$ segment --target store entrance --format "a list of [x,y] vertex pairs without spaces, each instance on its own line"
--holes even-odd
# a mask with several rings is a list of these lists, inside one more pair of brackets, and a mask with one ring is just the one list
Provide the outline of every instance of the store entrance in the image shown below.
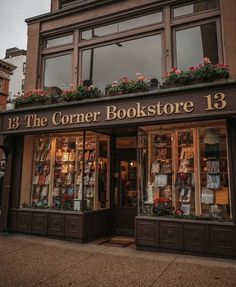
[[134,235],[135,223],[135,217],[137,214],[137,170],[136,149],[132,148],[133,149],[117,149],[115,154],[114,175],[114,230],[116,234],[123,235]]

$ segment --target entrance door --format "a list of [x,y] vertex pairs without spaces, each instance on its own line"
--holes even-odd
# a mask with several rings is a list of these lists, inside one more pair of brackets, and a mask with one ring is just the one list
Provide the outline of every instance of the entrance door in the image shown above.
[[114,195],[114,227],[116,234],[130,235],[134,235],[135,223],[135,217],[137,214],[137,168],[136,153],[136,149],[131,149],[127,150],[116,150],[115,162]]

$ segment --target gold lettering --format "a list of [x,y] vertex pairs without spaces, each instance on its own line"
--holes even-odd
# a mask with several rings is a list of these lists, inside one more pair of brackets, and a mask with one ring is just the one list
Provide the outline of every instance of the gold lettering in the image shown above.
[[130,118],[135,118],[137,114],[137,112],[135,108],[129,108],[127,111],[127,117]]
[[147,110],[148,112],[148,116],[155,116],[156,114],[156,107],[154,106],[148,106]]
[[218,94],[215,94],[214,98],[216,101],[216,103],[214,105],[215,109],[220,110],[225,109],[227,105],[227,102],[225,100],[225,96],[226,98],[225,94],[221,93],[216,93]]
[[53,125],[57,126],[60,125],[61,125],[61,121],[60,120],[62,113],[61,112],[58,112],[54,113],[52,117],[52,121]]
[[162,107],[163,109],[163,104],[162,106],[160,102],[158,102],[157,106],[156,104],[157,112],[158,117],[159,116],[163,115],[163,112],[164,114]]
[[44,127],[48,124],[48,119],[45,117],[44,116],[41,120],[41,126]]
[[26,123],[26,128],[30,128],[31,126],[31,120],[33,119],[33,115],[26,115],[24,119],[25,119]]
[[117,118],[116,112],[117,110],[116,106],[107,106],[106,108],[107,112],[106,116],[106,120],[113,120]]
[[8,121],[8,130],[13,130],[18,129],[20,125],[19,121],[19,117],[12,117],[14,118],[9,118]]
[[61,121],[62,125],[67,125],[69,123],[70,119],[71,118],[67,115],[63,115],[61,118]]
[[163,109],[165,114],[170,115],[168,114],[173,114],[175,110],[175,108],[173,104],[167,103],[166,106],[165,104]]
[[85,121],[88,122],[92,122],[94,117],[92,112],[90,112],[86,114],[85,117]]
[[194,108],[194,106],[193,102],[189,101],[186,101],[188,102],[185,102],[183,106],[183,110],[187,113],[189,113],[193,112]]
[[137,111],[137,117],[144,117],[148,116],[145,111],[146,109],[146,107],[145,106],[141,106],[141,104],[140,103],[136,103]]
[[177,114],[181,113],[180,108],[181,107],[185,106],[184,105],[184,103],[182,102],[178,103],[175,103],[175,114]]

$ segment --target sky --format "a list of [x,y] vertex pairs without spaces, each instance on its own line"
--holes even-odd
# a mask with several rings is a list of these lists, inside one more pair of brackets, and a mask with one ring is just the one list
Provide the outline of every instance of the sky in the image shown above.
[[0,53],[0,59],[3,59],[5,56],[5,50],[9,48],[16,47],[22,49],[26,49],[27,45],[27,26],[24,19],[50,12],[50,6],[51,0],[0,0]]

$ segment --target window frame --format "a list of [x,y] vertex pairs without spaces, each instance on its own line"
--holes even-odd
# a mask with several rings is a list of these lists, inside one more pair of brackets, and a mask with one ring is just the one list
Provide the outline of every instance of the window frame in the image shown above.
[[[90,43],[89,45],[79,45],[79,56],[78,73],[78,83],[82,83],[82,76],[83,70],[82,72],[83,66],[82,68],[83,59],[83,55],[82,57],[83,52],[90,49],[94,49],[111,45],[117,43],[117,39],[119,42],[123,42],[135,40],[140,39],[147,37],[156,35],[160,35],[161,37],[161,51],[162,49],[161,58],[161,78],[164,74],[165,67],[166,65],[166,61],[164,55],[164,46],[165,48],[164,39],[164,30],[162,29],[157,30],[159,31],[151,31],[147,33],[142,33],[137,35],[135,34],[131,35],[133,36],[128,36],[120,38],[120,37],[116,39],[110,39],[110,41],[98,41],[88,40]],[[96,42],[95,43],[91,43],[92,42]]]
[[[71,55],[71,80],[73,83],[73,59],[74,55],[73,50],[71,51],[69,51],[50,54],[45,55],[42,60],[42,74],[41,81],[42,79],[41,86],[44,90],[45,84],[45,78],[46,64],[46,60],[58,57],[67,55]],[[72,82],[71,84],[73,84]]]
[[171,19],[173,20],[192,17],[198,15],[200,15],[217,11],[220,9],[220,4],[218,0],[214,0],[216,1],[216,7],[211,9],[201,11],[197,12],[195,12],[183,15],[174,17],[174,9],[177,8],[183,7],[188,5],[195,4],[199,2],[201,2],[204,0],[201,0],[197,1],[193,1],[189,3],[184,3],[172,6],[171,9]]
[[201,25],[212,23],[216,23],[216,27],[217,45],[218,55],[219,63],[221,63],[223,62],[222,39],[220,23],[220,19],[218,18],[213,18],[209,19],[196,22],[193,22],[179,26],[174,27],[172,30],[172,50],[173,48],[172,59],[173,67],[177,67],[177,49],[176,36],[176,32],[191,28],[197,27]]
[[[80,31],[80,33],[79,38],[80,42],[89,41],[95,39],[99,39],[103,37],[112,36],[119,34],[122,34],[126,32],[140,30],[138,29],[145,28],[149,28],[153,26],[162,26],[164,21],[163,9],[159,9],[158,11],[152,12],[154,11],[149,11],[145,13],[136,14],[130,15],[132,16],[124,17],[127,15],[123,15],[117,19],[115,18],[106,22],[98,24],[99,25],[92,25],[92,27],[82,28]],[[98,36],[97,38],[86,39],[82,39],[82,33],[90,30],[104,27],[115,24],[119,24],[119,22],[127,21],[130,20],[145,16],[147,16],[156,13],[161,13],[162,19],[160,22],[158,22],[137,27],[138,28],[132,28],[125,30],[117,32],[107,34],[102,36]]]

